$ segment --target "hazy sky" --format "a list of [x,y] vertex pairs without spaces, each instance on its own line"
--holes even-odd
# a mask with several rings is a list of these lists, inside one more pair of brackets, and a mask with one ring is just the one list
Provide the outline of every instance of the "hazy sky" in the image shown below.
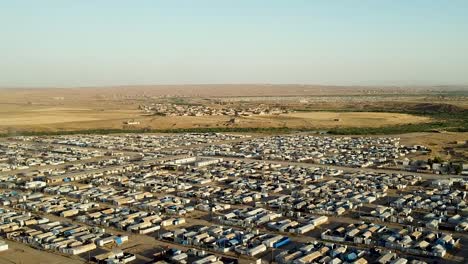
[[288,0],[186,0],[147,1],[129,0],[56,0],[0,0],[0,86],[83,86],[137,84],[234,83],[274,83],[349,84],[468,84],[468,0],[445,0],[340,1]]

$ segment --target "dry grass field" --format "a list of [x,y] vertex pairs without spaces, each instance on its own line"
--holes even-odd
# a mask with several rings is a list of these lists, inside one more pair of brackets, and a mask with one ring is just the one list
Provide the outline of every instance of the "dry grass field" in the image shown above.
[[286,124],[291,123],[298,123],[298,127],[301,123],[307,127],[321,127],[325,128],[336,127],[377,127],[391,125],[396,125],[412,123],[430,122],[430,118],[407,114],[391,113],[369,112],[295,112],[279,116],[278,119],[282,119]]
[[[308,129],[344,128],[361,127],[376,127],[431,122],[431,118],[408,114],[386,113],[382,111],[398,106],[400,110],[406,107],[405,102],[418,105],[439,98],[440,87],[425,88],[417,87],[409,88],[391,87],[353,87],[298,85],[167,85],[165,86],[131,86],[94,88],[0,89],[0,133],[12,133],[24,131],[61,131],[99,129],[140,129],[144,128],[159,129],[200,128],[259,128],[282,127]],[[221,103],[225,106],[232,107],[240,106],[249,107],[264,103],[296,109],[308,110],[288,114],[265,116],[254,116],[238,117],[234,124],[229,123],[230,116],[210,116],[192,117],[188,116],[168,117],[146,115],[137,109],[140,104],[150,104],[156,102],[210,104],[217,106]],[[453,103],[463,107],[466,100],[451,96],[456,99]],[[123,123],[130,120],[140,121],[140,125],[128,126]],[[333,112],[354,109],[360,112]],[[300,102],[304,97],[308,103],[304,104]],[[429,98],[424,98],[428,94]]]
[[[298,112],[287,114],[258,116],[238,117],[235,124],[229,124],[230,116],[205,116],[195,117],[187,116],[173,117],[151,116],[143,115],[140,111],[133,109],[109,109],[105,110],[97,108],[45,107],[34,109],[33,105],[26,108],[19,108],[9,111],[0,111],[0,132],[17,131],[45,131],[68,130],[104,129],[141,128],[164,129],[188,128],[225,127],[278,127],[323,129],[337,127],[375,127],[399,124],[417,123],[430,121],[429,118],[405,114],[361,112],[346,112],[342,113],[326,112]],[[123,123],[129,120],[139,121],[141,124],[128,127]]]
[[78,107],[49,106],[37,105],[9,105],[0,103],[0,133],[11,130],[26,131],[50,131],[58,129],[79,129],[87,127],[87,125],[98,124],[103,128],[108,127],[107,123],[117,119],[121,125],[124,120],[139,116],[139,111],[135,109],[118,109],[88,108],[88,105],[84,105],[82,108]]
[[30,126],[70,123],[96,121],[103,121],[126,118],[131,118],[139,115],[137,110],[115,110],[85,109],[63,108],[39,108],[41,109],[27,110],[19,110],[7,113],[5,112],[0,112],[0,124],[3,126]]
[[438,156],[445,160],[451,160],[468,161],[468,144],[457,144],[457,142],[464,141],[468,141],[468,132],[459,133],[449,132],[445,132],[443,133],[411,133],[399,135],[396,135],[401,138],[402,144],[409,145],[424,145],[431,148],[432,152],[427,155],[416,157],[424,160],[426,159],[431,158]]

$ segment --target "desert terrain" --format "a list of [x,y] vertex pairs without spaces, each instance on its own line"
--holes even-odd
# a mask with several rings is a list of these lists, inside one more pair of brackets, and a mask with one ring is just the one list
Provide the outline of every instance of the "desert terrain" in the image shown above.
[[[444,103],[457,108],[466,109],[468,100],[454,87],[414,87],[410,88],[392,87],[344,87],[301,85],[198,85],[174,86],[134,86],[87,88],[68,88],[0,89],[0,133],[20,133],[26,131],[63,131],[97,129],[154,129],[158,130],[197,128],[276,128],[281,127],[307,129],[319,129],[363,127],[379,127],[410,124],[425,123],[432,121],[431,117],[404,113],[405,109],[411,108],[431,107],[423,104]],[[253,107],[259,104],[284,107],[291,113],[276,115],[240,116],[230,124],[230,116],[173,116],[169,117],[149,115],[139,110],[140,104],[165,103],[187,105],[206,105],[215,107]],[[137,125],[124,125],[128,121],[136,121]],[[385,113],[393,109],[398,109],[399,113]]]
[[5,264],[17,264],[15,263],[24,264],[82,264],[86,262],[81,259],[77,258],[73,258],[69,256],[63,256],[57,253],[53,253],[34,249],[24,244],[17,242],[12,241],[8,241],[9,250],[0,254],[0,263]]
[[234,125],[227,125],[231,117],[225,116],[204,117],[181,116],[174,117],[146,116],[136,110],[129,109],[125,110],[115,109],[104,110],[98,109],[61,108],[51,107],[50,108],[26,109],[16,109],[11,112],[4,111],[0,112],[0,132],[4,133],[12,130],[27,131],[42,131],[100,129],[120,129],[128,127],[124,123],[128,120],[137,120],[140,124],[131,127],[136,128],[167,129],[190,128],[225,127],[241,127],[248,128],[265,127],[277,127],[323,129],[334,127],[374,127],[401,124],[428,122],[430,118],[406,114],[390,113],[354,112],[335,113],[331,112],[304,112],[285,114],[274,116],[267,115],[263,116],[239,117]]
[[[316,131],[331,131],[335,134],[400,134],[405,144],[429,144],[434,151],[428,156],[462,159],[466,158],[466,147],[455,145],[455,141],[466,140],[466,114],[468,107],[468,90],[462,87],[353,87],[299,85],[171,85],[167,86],[133,86],[82,88],[68,88],[0,89],[0,135],[20,135],[26,133],[50,133],[98,131],[126,132],[130,131],[161,132],[177,132],[181,130],[205,131],[256,132],[274,131],[280,129],[282,133]],[[205,107],[211,109],[233,109],[239,111],[258,107],[280,109],[285,112],[242,115],[205,115],[195,116],[191,114],[166,116],[141,109],[156,104],[183,107]]]

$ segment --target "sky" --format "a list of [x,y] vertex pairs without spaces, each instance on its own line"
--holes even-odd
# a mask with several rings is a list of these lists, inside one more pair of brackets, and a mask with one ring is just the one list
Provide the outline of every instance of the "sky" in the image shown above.
[[0,87],[51,86],[55,87],[86,86],[168,84],[280,83],[288,84],[363,85],[468,85],[468,0],[410,0],[356,0],[350,1],[316,0],[165,0],[134,0],[130,1],[112,0],[0,0]]

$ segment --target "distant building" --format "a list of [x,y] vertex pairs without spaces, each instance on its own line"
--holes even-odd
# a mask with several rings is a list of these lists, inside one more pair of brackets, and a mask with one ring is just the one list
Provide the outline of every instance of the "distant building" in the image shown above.
[[125,121],[124,124],[127,125],[138,125],[141,123],[139,121],[129,120],[130,121]]

